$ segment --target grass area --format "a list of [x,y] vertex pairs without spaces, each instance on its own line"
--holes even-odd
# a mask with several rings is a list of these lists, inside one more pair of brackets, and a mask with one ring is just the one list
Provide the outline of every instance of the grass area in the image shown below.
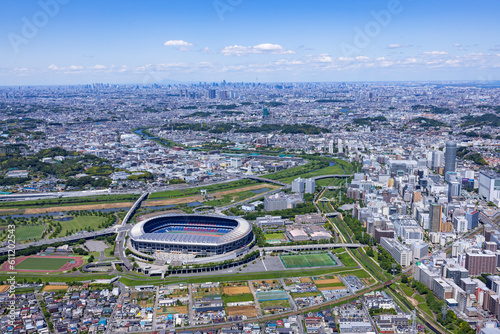
[[106,248],[104,251],[106,257],[111,258],[109,257],[114,257],[114,251],[112,247],[108,247],[110,248]]
[[348,227],[346,225],[340,217],[341,216],[337,216],[329,219],[331,223],[337,227],[337,228],[344,237],[346,241],[350,241],[350,236]]
[[287,255],[280,255],[280,258],[286,268],[299,268],[312,267],[329,266],[333,266],[337,265],[337,264],[330,254],[326,253],[315,253],[311,254],[307,254]]
[[272,233],[268,234],[264,234],[266,241],[273,240],[281,240],[285,238],[283,233]]
[[97,204],[110,203],[131,202],[135,202],[139,197],[139,195],[131,194],[126,195],[101,195],[81,197],[75,197],[59,198],[49,199],[33,200],[10,202],[0,202],[0,208],[20,208],[43,207],[63,206],[84,205]]
[[14,267],[18,270],[45,270],[52,271],[60,269],[61,267],[69,261],[69,259],[59,258],[27,258]]
[[356,266],[357,264],[348,252],[341,248],[339,249],[344,250],[344,252],[339,254],[337,254],[337,256],[339,259],[344,265],[344,266],[349,267]]
[[60,222],[62,227],[62,229],[58,236],[66,236],[66,233],[72,231],[75,233],[76,231],[89,230],[99,230],[98,226],[107,220],[105,217],[95,216],[76,216],[73,220]]
[[200,195],[202,189],[206,189],[208,193],[221,191],[235,189],[246,186],[253,185],[258,183],[258,181],[252,180],[243,180],[212,185],[192,188],[159,192],[151,194],[147,199],[166,199],[177,198],[196,195]]
[[[291,183],[294,179],[298,177],[307,178],[315,176],[334,174],[346,174],[342,168],[342,165],[349,174],[352,170],[352,166],[350,163],[340,159],[320,159],[322,160],[315,159],[304,165],[295,167],[289,169],[274,173],[269,174],[264,177],[275,180],[279,180],[285,183]],[[336,164],[332,166],[325,165],[325,161],[327,163],[332,162]]]
[[285,183],[292,183],[292,181],[298,177],[305,178],[309,178],[317,176],[326,175],[328,175],[345,174],[341,166],[337,164],[338,165],[332,166],[330,166],[323,168],[310,172],[298,175],[299,176],[293,176],[281,179],[280,181],[284,182]]
[[229,204],[233,202],[239,202],[252,197],[260,195],[254,192],[255,190],[264,189],[274,189],[274,187],[264,184],[263,186],[253,190],[248,190],[237,193],[223,195],[222,198],[212,200],[203,202],[203,205],[212,206],[223,206]]
[[414,290],[404,284],[402,284],[399,286],[406,296],[410,297],[414,294]]
[[418,304],[418,308],[420,309],[431,318],[435,317],[434,316],[429,306],[424,302],[425,303],[420,303]]
[[310,292],[296,293],[291,293],[291,294],[294,299],[304,297],[311,297],[320,295],[320,292],[318,291],[314,291]]
[[426,301],[424,297],[418,294],[417,293],[414,297],[414,300],[415,298],[418,302],[419,303],[426,303]]
[[38,224],[40,225],[28,225],[16,227],[15,231],[16,241],[20,242],[28,240],[31,240],[40,239],[44,229],[44,225],[42,224]]
[[321,186],[340,186],[345,185],[345,179],[343,178],[327,178],[325,179],[321,179],[316,181],[316,185]]
[[243,293],[245,294],[233,295],[230,296],[225,294],[222,295],[222,299],[224,303],[225,306],[227,303],[238,302],[254,301],[253,294],[249,293]]
[[334,287],[341,287],[346,286],[341,282],[337,282],[339,283],[333,283],[321,284],[317,284],[315,285],[319,288]]
[[368,256],[363,256],[364,253],[362,254],[360,249],[357,249],[352,251],[357,260],[375,277],[381,281],[385,281],[391,278],[386,277],[385,273],[382,272],[381,268],[377,267],[369,258]]
[[261,308],[262,309],[266,307],[282,306],[283,307],[290,307],[290,304],[288,300],[275,300],[271,301],[265,301],[259,302],[259,304]]

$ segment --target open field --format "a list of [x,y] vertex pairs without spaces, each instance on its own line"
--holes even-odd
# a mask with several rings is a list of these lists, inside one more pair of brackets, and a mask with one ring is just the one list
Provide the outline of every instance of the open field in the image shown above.
[[220,192],[224,190],[236,189],[242,189],[247,186],[252,185],[263,185],[257,181],[251,180],[242,180],[230,182],[211,185],[203,186],[192,188],[188,188],[176,190],[172,190],[153,193],[149,196],[149,199],[171,199],[175,198],[186,197],[196,195],[200,195],[202,189],[206,189],[208,194],[210,195],[216,192]]
[[[59,271],[65,271],[69,270],[73,267],[78,267],[83,265],[83,259],[80,257],[52,256],[22,256],[15,259],[15,270],[20,272],[24,271],[31,272],[46,272],[50,271],[54,272]],[[12,271],[8,262],[6,262],[1,266],[2,271]]]
[[222,288],[222,292],[225,294],[230,295],[228,296],[237,295],[251,293],[251,291],[249,287],[247,286],[235,286],[227,287],[229,286],[225,286]]
[[67,232],[72,230],[74,232],[81,230],[99,230],[98,226],[102,223],[106,221],[106,217],[94,216],[76,216],[73,220],[65,221],[61,222],[62,229],[58,236],[65,236]]
[[285,255],[280,255],[281,260],[286,268],[302,268],[311,267],[330,266],[334,266],[338,264],[333,260],[330,254],[326,253],[314,253],[312,254]]
[[241,316],[245,315],[249,318],[257,317],[258,313],[254,305],[249,305],[247,306],[236,306],[228,307],[226,308],[226,312],[228,316]]
[[336,277],[332,279],[320,279],[314,280],[314,282],[316,285],[321,284],[319,285],[325,284],[329,284],[342,283],[340,279],[337,277]]
[[8,289],[9,291],[10,286],[11,285],[0,285],[0,294],[6,292]]
[[40,224],[38,225],[25,225],[17,227],[16,227],[15,231],[16,241],[20,242],[28,240],[39,239],[41,236],[44,230],[44,225]]
[[226,295],[222,295],[222,299],[224,303],[225,304],[230,303],[241,302],[254,301],[254,298],[252,293],[243,293],[245,294],[232,295],[230,296]]
[[291,293],[291,294],[294,299],[299,298],[312,297],[320,295],[321,294],[317,291],[313,291],[311,292],[307,292],[295,293]]
[[119,203],[112,203],[92,204],[60,206],[52,207],[26,208],[25,214],[40,214],[52,212],[76,211],[95,210],[115,208],[122,208],[128,210],[134,204],[131,202],[123,202]]
[[312,282],[311,278],[307,277],[300,277],[299,279],[301,283],[308,283]]
[[284,300],[275,300],[263,301],[259,302],[261,309],[264,309],[265,307],[280,306],[287,308],[285,307],[290,307],[290,303],[289,303],[288,299]]
[[[225,197],[229,199],[229,195],[233,195],[237,200],[238,194],[243,192],[248,194],[247,191],[249,191],[263,188],[276,189],[279,187],[275,185],[265,184],[254,184],[256,185],[247,186],[239,188],[221,191],[213,193],[208,193],[209,196],[215,197],[215,199],[204,203],[205,204],[212,202],[213,206],[214,201]],[[177,197],[166,199],[153,200],[149,200],[144,203],[144,206],[149,207],[170,205],[185,204],[193,202],[203,202],[204,198],[200,194],[183,197]],[[231,198],[226,204],[223,200],[220,205],[227,204],[231,202]],[[249,197],[257,196],[258,194],[251,193],[253,194]]]
[[339,254],[336,254],[338,258],[344,265],[345,266],[349,267],[352,266],[356,266],[357,264],[353,258],[346,251],[343,252]]
[[271,240],[281,240],[285,239],[285,237],[283,233],[272,233],[268,234],[264,234],[266,241]]
[[[139,198],[139,195],[133,194],[119,194],[117,195],[96,195],[77,197],[72,197],[56,198],[33,200],[20,201],[10,202],[11,201],[0,202],[1,211],[6,210],[28,208],[55,207],[76,206],[85,205],[106,204],[125,202],[132,202]],[[68,211],[73,209],[68,209],[66,210],[57,210],[60,211]]]
[[66,290],[70,287],[66,285],[47,285],[41,290],[44,291],[49,291],[62,290]]
[[318,286],[318,290],[322,291],[329,290],[336,290],[345,289],[345,287],[343,284],[340,286],[334,286],[322,287]]

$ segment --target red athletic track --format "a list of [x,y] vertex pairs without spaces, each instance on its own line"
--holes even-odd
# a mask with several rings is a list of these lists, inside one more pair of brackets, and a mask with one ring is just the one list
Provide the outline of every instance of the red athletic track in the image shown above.
[[15,265],[20,263],[29,257],[34,258],[62,258],[70,260],[74,260],[75,262],[74,264],[68,263],[64,264],[62,267],[57,270],[37,270],[19,269],[19,270],[11,268],[11,266],[8,261],[4,262],[0,269],[1,271],[5,271],[12,272],[12,271],[19,272],[39,272],[43,273],[48,272],[59,272],[68,271],[72,269],[72,267],[79,267],[84,264],[84,260],[80,257],[56,256],[23,256],[15,258]]

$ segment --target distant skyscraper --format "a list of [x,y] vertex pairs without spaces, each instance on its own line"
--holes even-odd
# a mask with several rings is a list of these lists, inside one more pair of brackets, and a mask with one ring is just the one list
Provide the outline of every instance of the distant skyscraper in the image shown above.
[[334,154],[334,144],[333,140],[330,140],[329,145],[329,154]]
[[440,232],[440,228],[442,217],[442,205],[438,204],[432,204],[430,209],[429,218],[430,224],[429,228],[430,232]]
[[264,119],[270,118],[269,117],[269,115],[268,108],[265,108],[264,106],[263,110],[263,114],[262,114]]
[[211,99],[215,99],[216,97],[216,90],[214,89],[210,89],[209,92],[209,98]]
[[447,172],[453,172],[455,171],[457,147],[455,142],[450,141],[446,143],[445,162],[445,166],[444,173],[446,175]]
[[342,139],[338,138],[338,144],[337,142],[338,148],[338,153],[343,153],[343,144]]

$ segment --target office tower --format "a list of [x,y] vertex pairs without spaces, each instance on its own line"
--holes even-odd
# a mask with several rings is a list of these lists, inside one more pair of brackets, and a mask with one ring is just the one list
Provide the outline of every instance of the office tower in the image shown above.
[[500,199],[500,174],[497,173],[491,170],[481,170],[479,177],[479,195],[484,196],[488,201],[492,201]]
[[430,232],[440,232],[440,229],[442,217],[442,205],[440,204],[432,204],[430,210],[430,218],[429,216],[430,224]]
[[315,190],[315,180],[313,178],[309,178],[305,180],[305,193],[314,194]]
[[442,151],[433,151],[432,158],[432,166],[433,168],[437,168],[442,167],[444,155]]
[[461,183],[460,183],[456,181],[451,181],[448,185],[448,199],[451,203],[452,198],[455,197],[460,196],[461,190]]
[[444,174],[446,175],[447,172],[453,172],[455,171],[457,147],[455,142],[450,141],[446,143],[445,161],[445,165]]
[[474,210],[474,211],[467,212],[465,216],[468,224],[468,229],[471,230],[477,227],[479,222],[479,211]]
[[343,144],[342,139],[338,138],[337,144],[338,148],[338,153],[343,153]]
[[214,89],[210,89],[209,92],[209,98],[211,99],[215,99],[216,97],[216,90]]
[[268,108],[265,108],[264,106],[263,111],[262,117],[265,119],[269,118],[269,113]]

